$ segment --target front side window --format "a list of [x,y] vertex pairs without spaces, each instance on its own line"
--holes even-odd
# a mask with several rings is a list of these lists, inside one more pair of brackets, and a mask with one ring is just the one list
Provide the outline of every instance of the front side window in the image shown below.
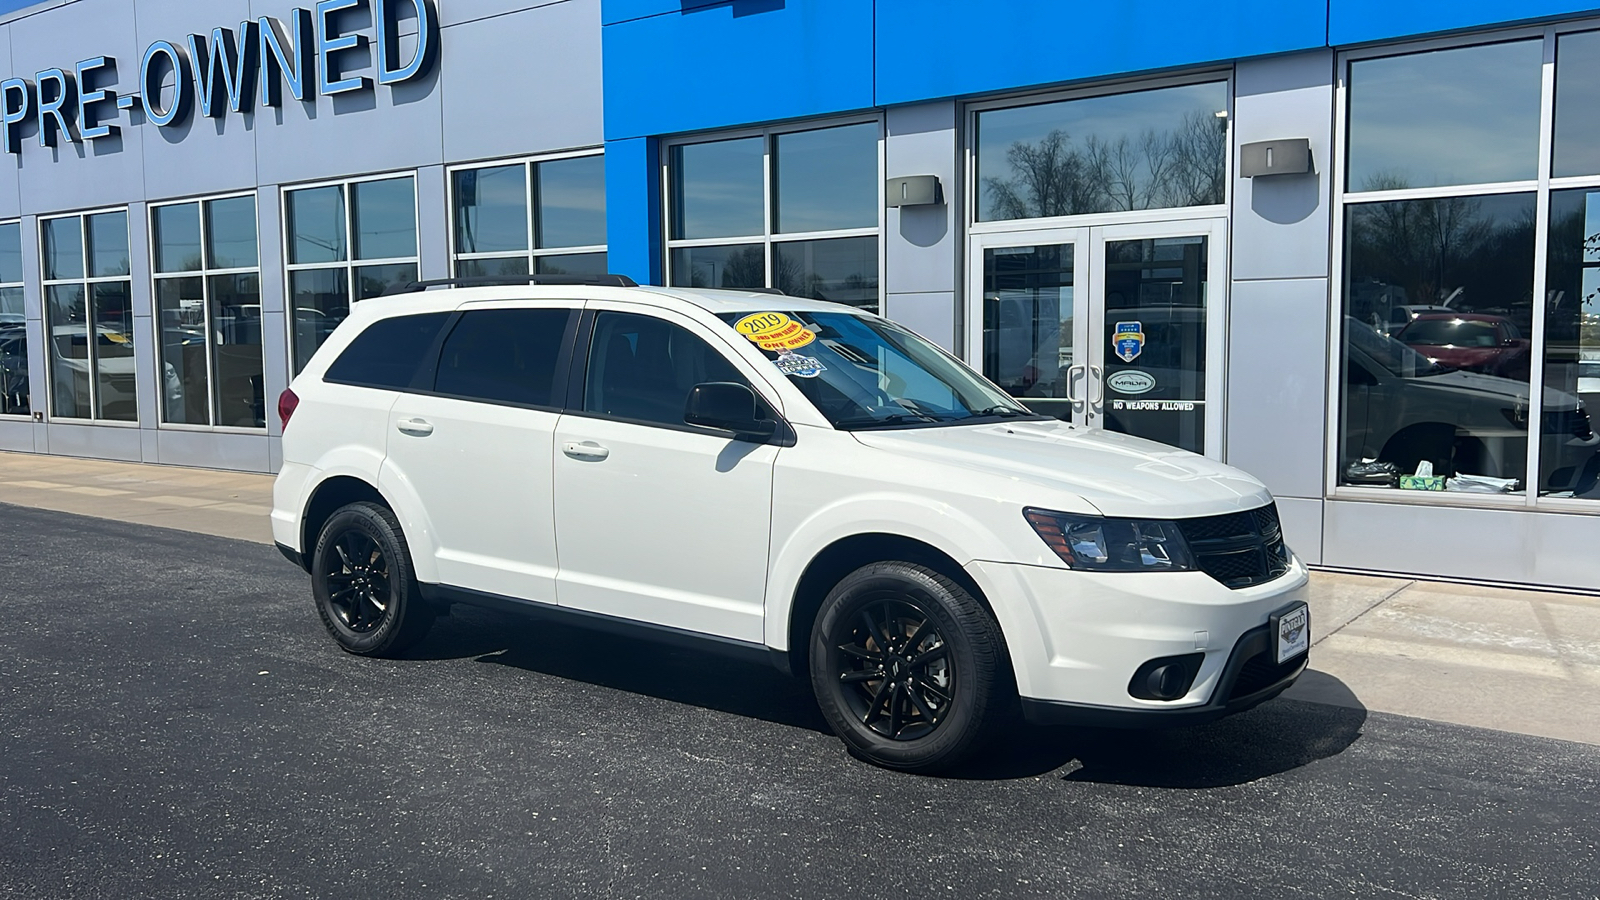
[[414,177],[408,175],[288,190],[284,194],[288,290],[291,312],[293,369],[298,374],[335,327],[348,315],[351,303],[382,295],[418,280],[417,220]]
[[668,152],[668,280],[674,286],[732,289],[775,288],[789,295],[838,302],[870,310],[879,309],[880,127],[876,121],[675,145]]
[[151,207],[151,235],[155,299],[162,372],[162,423],[260,428],[265,426],[262,324],[255,196],[245,195]]
[[40,219],[41,255],[53,414],[58,418],[137,422],[133,320],[129,258],[128,219],[125,209],[111,212]]
[[23,265],[21,243],[21,225],[18,221],[0,224],[0,415],[30,415],[32,406],[29,379],[29,362],[23,287]]
[[721,318],[757,347],[836,428],[847,429],[911,427],[1017,418],[1040,419],[996,387],[923,338],[884,319],[853,314],[774,310],[757,313],[721,314]]
[[977,221],[994,221],[1221,204],[1225,199],[1228,128],[1228,85],[1223,81],[981,111],[976,117]]
[[731,382],[749,385],[733,364],[705,341],[680,326],[651,316],[603,311],[596,317],[585,384],[584,405],[585,412],[644,423],[683,427],[686,402],[693,386],[707,382]]
[[452,234],[457,277],[515,277],[529,275],[598,275],[607,272],[604,159],[600,154],[550,160],[528,161],[456,170],[452,174]]

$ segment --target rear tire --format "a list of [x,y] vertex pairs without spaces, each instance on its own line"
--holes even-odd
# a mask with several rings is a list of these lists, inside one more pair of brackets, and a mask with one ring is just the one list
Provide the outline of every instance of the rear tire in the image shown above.
[[906,561],[872,563],[843,578],[825,598],[813,629],[809,656],[813,688],[825,718],[852,751],[877,765],[905,771],[932,772],[955,767],[981,746],[1003,711],[1005,646],[998,626],[987,610],[956,582],[927,567]]
[[420,595],[405,538],[392,511],[376,503],[356,502],[338,509],[327,519],[318,538],[311,565],[313,592],[318,614],[331,636],[345,651],[362,656],[382,657],[397,655],[426,634],[436,616]]

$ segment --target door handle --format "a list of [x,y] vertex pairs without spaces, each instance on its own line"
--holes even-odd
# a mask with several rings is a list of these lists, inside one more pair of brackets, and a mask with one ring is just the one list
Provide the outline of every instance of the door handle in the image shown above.
[[1090,383],[1098,389],[1098,396],[1089,401],[1091,407],[1100,407],[1104,405],[1105,395],[1104,373],[1102,368],[1097,365],[1089,365]]
[[1080,364],[1076,364],[1069,367],[1067,371],[1066,388],[1066,398],[1074,405],[1083,402],[1083,398],[1076,394],[1074,388],[1078,377],[1086,372],[1087,366]]
[[564,442],[563,449],[564,454],[571,458],[581,460],[598,461],[606,459],[609,455],[608,449],[591,441],[573,442]]
[[432,424],[422,419],[413,418],[399,420],[396,427],[401,433],[413,436],[424,437],[432,434],[434,429]]

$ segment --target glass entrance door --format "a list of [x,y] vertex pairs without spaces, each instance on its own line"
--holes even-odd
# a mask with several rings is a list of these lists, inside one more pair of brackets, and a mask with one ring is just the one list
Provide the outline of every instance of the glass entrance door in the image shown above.
[[973,237],[972,296],[979,299],[968,334],[969,357],[988,377],[1036,411],[1084,426],[1126,433],[1221,458],[1223,306],[1214,286],[1224,283],[1225,222],[1219,219],[1141,225],[1119,225],[980,235]]

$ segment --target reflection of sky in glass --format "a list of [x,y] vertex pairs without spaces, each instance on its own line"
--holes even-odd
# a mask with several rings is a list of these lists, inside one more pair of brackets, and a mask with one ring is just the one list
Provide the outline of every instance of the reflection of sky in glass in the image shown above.
[[677,146],[672,151],[673,201],[672,238],[691,239],[763,234],[765,230],[763,195],[763,137]]
[[200,229],[198,205],[193,202],[179,205],[158,207],[154,210],[152,223],[153,233],[152,238],[155,245],[155,266],[157,272],[193,271],[201,268],[200,249]]
[[1350,89],[1348,189],[1353,191],[1521,180],[1537,177],[1541,82],[1542,41],[1537,39],[1352,62],[1350,69]]
[[11,283],[23,281],[22,252],[20,242],[20,223],[13,222],[0,225],[0,282]]
[[112,276],[129,274],[129,241],[126,212],[115,212],[88,216],[88,226],[90,245],[90,276]]
[[599,245],[606,244],[604,159],[600,156],[588,156],[538,164],[539,208],[539,223],[538,244],[539,248]]
[[1560,36],[1557,46],[1553,172],[1555,177],[1600,174],[1600,30]]
[[1124,139],[1136,148],[1146,132],[1166,133],[1178,130],[1188,116],[1197,114],[1215,119],[1217,113],[1227,110],[1227,84],[1214,82],[979,112],[977,144],[980,218],[990,218],[990,179],[1017,180],[1024,174],[1012,166],[1007,153],[1015,145],[1039,145],[1053,131],[1063,131],[1074,150],[1083,150],[1091,138],[1103,144],[1115,144]]
[[314,263],[345,260],[345,229],[343,193],[338,186],[289,191],[287,203],[287,226],[292,236],[290,243],[290,263]]
[[375,259],[409,257],[417,255],[414,190],[410,177],[358,183],[352,186],[352,209],[355,259]]
[[526,165],[520,164],[455,172],[456,230],[457,252],[464,253],[526,250],[528,238],[526,182]]
[[207,202],[206,206],[209,243],[209,263],[212,268],[239,268],[256,266],[258,261],[255,199],[249,195]]
[[774,231],[788,233],[878,226],[878,126],[875,122],[777,135],[775,157],[777,200]]
[[[1585,195],[1585,216],[1583,233],[1585,244],[1583,259],[1584,263],[1600,263],[1600,192],[1591,192]],[[1594,239],[1591,243],[1590,238]]]

